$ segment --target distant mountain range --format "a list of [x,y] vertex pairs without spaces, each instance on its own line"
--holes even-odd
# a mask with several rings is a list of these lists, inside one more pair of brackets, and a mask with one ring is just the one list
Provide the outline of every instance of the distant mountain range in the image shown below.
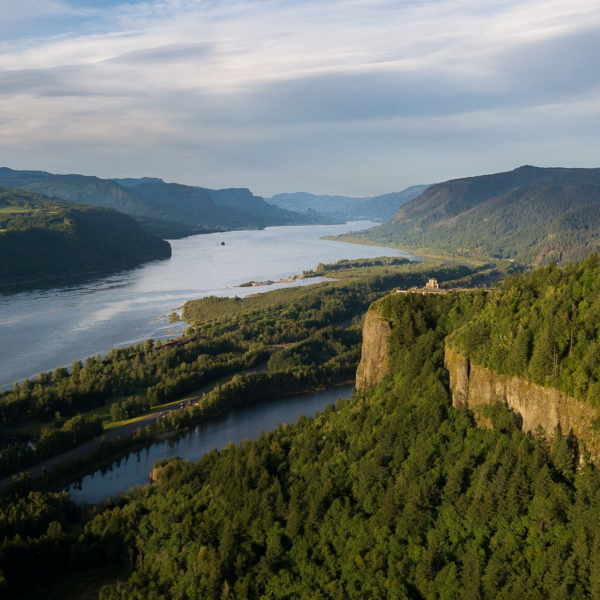
[[426,253],[441,253],[458,257],[511,259],[525,264],[542,264],[553,260],[570,262],[583,259],[591,252],[600,250],[600,169],[541,168],[525,166],[509,172],[453,180],[430,186],[422,194],[400,208],[393,220],[370,230],[352,233],[338,239],[378,243]]
[[341,196],[317,195],[302,192],[278,194],[265,200],[269,203],[288,210],[302,212],[315,212],[319,214],[346,221],[365,219],[376,221],[386,221],[392,219],[398,211],[399,207],[420,195],[429,186],[423,185],[416,185],[408,188],[400,192],[396,192],[378,196],[361,198]]
[[171,244],[144,231],[132,217],[110,209],[95,207],[49,198],[37,192],[0,188],[0,284],[45,279],[66,275],[85,274],[101,271],[134,267],[147,260],[167,258],[171,256]]
[[177,238],[200,233],[241,229],[254,229],[280,225],[300,225],[341,222],[341,220],[325,215],[310,213],[297,213],[266,203],[263,198],[253,195],[247,188],[215,190],[177,184],[169,184],[158,178],[124,179],[109,180],[75,174],[69,175],[58,175],[40,171],[18,171],[3,167],[0,171],[0,184],[12,188],[34,191],[56,198],[99,207],[110,208],[131,215],[149,232],[164,238]]

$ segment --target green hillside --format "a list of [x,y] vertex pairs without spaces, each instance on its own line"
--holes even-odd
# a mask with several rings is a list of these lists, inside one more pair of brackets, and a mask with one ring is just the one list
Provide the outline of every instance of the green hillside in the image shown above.
[[[94,596],[106,600],[288,599],[491,600],[600,600],[600,520],[598,516],[600,470],[576,454],[576,439],[557,428],[551,436],[520,431],[518,417],[499,403],[484,410],[488,426],[481,428],[470,410],[454,410],[444,358],[447,343],[490,319],[492,337],[510,323],[508,313],[544,324],[559,328],[565,310],[574,310],[568,321],[577,321],[573,354],[578,368],[598,368],[577,345],[597,327],[598,257],[593,257],[564,271],[554,267],[511,279],[495,291],[453,292],[444,296],[395,293],[381,298],[369,309],[392,326],[387,341],[390,372],[377,387],[331,405],[313,419],[301,417],[295,425],[282,425],[258,438],[207,453],[199,461],[161,460],[155,465],[158,481],[90,510],[76,510],[63,493],[27,493],[0,500],[0,533],[6,538],[0,550],[0,591],[13,598],[26,591],[44,594],[43,583],[55,581],[57,573],[82,581],[98,572],[107,584]],[[276,386],[296,386],[306,372],[322,375],[324,367],[341,372],[357,355],[357,323],[348,330],[331,327],[330,315],[360,308],[356,295],[343,301],[352,284],[322,298],[293,299],[278,317],[263,314],[262,333],[273,343],[273,333],[290,340],[289,318],[305,325],[303,342],[270,359],[268,371],[235,378],[193,406],[169,414],[167,426],[189,427],[210,413],[210,401],[246,405]],[[143,361],[126,356],[142,372],[150,363],[183,378],[193,376],[204,362],[183,347],[179,351],[186,361],[175,368],[175,349],[162,356],[148,344]],[[223,340],[255,340],[258,324],[234,319]],[[127,349],[112,353],[121,376]],[[89,364],[100,377],[109,364]],[[312,334],[308,329],[319,323],[328,326]],[[62,580],[55,589],[65,592]]]
[[58,276],[88,273],[137,266],[143,261],[170,257],[171,249],[169,243],[143,231],[133,218],[109,209],[97,208],[49,198],[38,193],[4,188],[0,188],[0,253],[3,259],[0,264],[0,284],[50,278]]
[[450,343],[472,362],[506,375],[526,377],[539,384],[558,388],[577,400],[586,401],[595,408],[600,408],[600,347],[598,343],[598,329],[600,325],[600,272],[598,254],[593,254],[586,261],[559,269],[554,265],[523,275],[508,277],[502,287],[502,292],[497,300],[488,304],[481,313],[453,336]]
[[600,169],[543,169],[532,167],[523,167],[512,172],[450,181],[432,186],[411,202],[401,208],[393,220],[369,231],[349,234],[345,239],[350,238],[425,252],[482,259],[495,258],[508,259],[527,264],[543,264],[553,261],[570,262],[584,259],[590,252],[600,250]]

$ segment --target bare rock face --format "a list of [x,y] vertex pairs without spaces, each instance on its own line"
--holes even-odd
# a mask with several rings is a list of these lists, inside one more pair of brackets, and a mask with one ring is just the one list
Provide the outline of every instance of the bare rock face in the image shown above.
[[164,465],[159,467],[154,467],[150,473],[149,478],[151,482],[155,483],[159,481],[161,476],[165,469]]
[[586,403],[578,401],[557,389],[538,385],[523,378],[504,376],[480,366],[471,364],[469,360],[456,353],[453,349],[447,347],[445,354],[445,366],[449,373],[454,407],[458,409],[469,409],[477,413],[485,406],[497,402],[503,402],[522,418],[522,429],[527,432],[531,432],[541,425],[550,439],[558,425],[563,434],[573,433],[579,441],[582,452],[590,452],[591,460],[596,463],[600,462],[600,435],[591,428],[592,421],[600,414]]
[[380,317],[375,309],[370,309],[367,313],[365,320],[363,331],[363,339],[361,361],[358,367],[356,381],[356,387],[359,392],[364,392],[376,385],[389,373],[389,359],[387,343],[387,339],[391,331],[390,323]]

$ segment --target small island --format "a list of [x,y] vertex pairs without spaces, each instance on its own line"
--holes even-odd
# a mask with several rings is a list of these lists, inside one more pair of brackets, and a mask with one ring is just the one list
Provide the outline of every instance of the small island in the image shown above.
[[303,279],[307,277],[306,273],[301,275],[297,275],[291,276],[287,278],[282,278],[276,281],[270,280],[261,281],[259,282],[255,281],[251,281],[240,284],[234,287],[246,288],[244,287],[254,287],[267,286],[272,285],[276,283],[292,283]]

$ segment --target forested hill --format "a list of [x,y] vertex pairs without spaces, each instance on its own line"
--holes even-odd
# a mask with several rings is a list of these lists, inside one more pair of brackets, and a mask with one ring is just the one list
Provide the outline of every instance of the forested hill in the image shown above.
[[570,262],[583,259],[591,252],[600,249],[600,169],[539,168],[527,166],[510,172],[455,180],[431,186],[421,195],[402,207],[393,220],[369,231],[351,234],[353,238],[433,253],[476,258],[505,258],[528,264],[543,264],[552,261]]
[[88,206],[49,198],[39,193],[4,188],[0,188],[0,254],[2,258],[0,265],[0,284],[49,278],[57,276],[89,273],[136,266],[147,260],[167,258],[172,255],[169,243],[145,232],[133,218],[109,209]]
[[322,195],[316,195],[303,192],[278,194],[266,200],[267,202],[292,211],[308,212],[312,211],[335,218],[349,220],[369,219],[379,221],[386,221],[392,219],[400,207],[422,193],[429,186],[421,185],[416,185],[399,192],[395,192],[373,197],[358,198],[354,197]]
[[[486,600],[600,600],[600,470],[585,458],[575,461],[573,438],[557,428],[550,441],[544,434],[522,432],[517,415],[497,403],[484,412],[489,427],[479,427],[472,411],[454,409],[443,357],[449,336],[492,317],[496,306],[521,316],[527,307],[558,328],[565,317],[566,286],[572,285],[576,313],[567,315],[580,329],[597,326],[598,260],[594,257],[561,274],[556,267],[511,281],[496,291],[452,292],[446,295],[395,293],[378,300],[369,311],[388,324],[389,375],[376,386],[329,406],[313,419],[303,418],[247,441],[207,453],[196,462],[174,459],[157,463],[155,482],[78,515],[64,494],[37,493],[0,499],[0,530],[6,539],[0,549],[0,590],[9,598],[36,588],[44,598],[43,582],[70,573],[84,582],[97,567],[105,567],[106,583],[99,596],[102,600],[293,599]],[[268,375],[277,373],[291,383],[298,380],[299,364],[309,363],[328,338],[328,352],[355,333],[333,328],[289,349],[270,362]],[[263,313],[266,333],[280,327],[278,335],[297,335],[286,324],[301,312],[307,328],[348,306],[328,284],[329,295],[288,305],[277,320]],[[232,314],[233,304],[256,303],[254,298],[206,301],[205,324]],[[255,341],[249,316],[258,312],[236,314],[244,320],[223,321],[229,335]],[[573,347],[574,358],[582,369],[597,368],[597,342],[595,364]],[[244,380],[238,377],[231,403],[247,398]],[[192,375],[199,363],[193,357],[178,370],[181,375]],[[121,374],[126,348],[113,353]],[[159,360],[134,360],[141,372]],[[180,413],[182,420],[200,410],[190,406]]]
[[582,263],[576,263],[561,269],[554,265],[525,274],[508,277],[494,300],[487,303],[480,313],[450,338],[449,344],[470,361],[504,375],[524,377],[538,384],[557,388],[579,401],[587,401],[594,409],[600,409],[600,347],[598,343],[598,329],[600,325],[600,264],[597,254],[592,254]]
[[203,188],[172,183],[156,182],[145,182],[130,189],[139,195],[152,212],[154,219],[150,225],[155,228],[159,225],[155,222],[158,217],[163,227],[179,228],[191,234],[213,231],[223,231],[235,229],[260,229],[268,226],[287,225],[302,225],[328,222],[332,222],[331,219],[291,212],[268,204],[260,197],[255,196],[247,189],[212,190]]
[[253,229],[279,225],[298,225],[339,222],[324,215],[294,213],[269,204],[246,189],[211,190],[197,187],[166,183],[159,178],[124,179],[108,180],[90,176],[76,175],[57,175],[40,171],[18,171],[3,167],[0,171],[0,181],[6,187],[35,191],[53,197],[89,205],[111,208],[132,216],[149,232],[164,238],[177,238],[200,233],[238,229]]

